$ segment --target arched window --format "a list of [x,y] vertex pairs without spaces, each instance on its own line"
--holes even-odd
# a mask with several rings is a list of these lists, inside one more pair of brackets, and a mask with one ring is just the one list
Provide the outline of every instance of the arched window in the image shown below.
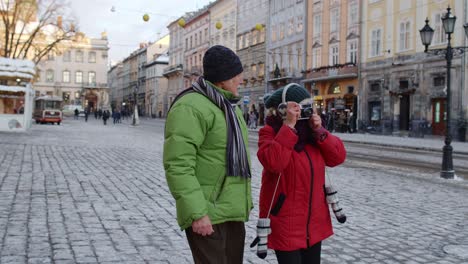
[[46,72],[46,82],[50,82],[48,83],[54,82],[54,71],[50,69],[49,68]]

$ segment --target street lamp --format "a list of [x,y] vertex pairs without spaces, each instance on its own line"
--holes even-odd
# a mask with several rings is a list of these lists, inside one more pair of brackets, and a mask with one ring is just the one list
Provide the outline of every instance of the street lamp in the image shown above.
[[[451,47],[451,34],[453,34],[455,26],[456,18],[451,12],[451,8],[447,7],[447,13],[441,18],[444,30],[447,35],[447,47],[444,49],[440,49],[428,50],[428,48],[431,43],[434,31],[429,25],[429,20],[426,18],[424,27],[420,31],[421,40],[425,48],[424,52],[439,55],[444,55],[447,62],[447,93],[446,120],[445,143],[443,150],[443,156],[441,173],[441,177],[447,179],[453,179],[455,174],[453,167],[453,160],[452,155],[453,149],[451,145],[452,138],[451,131],[451,89],[451,72],[450,72],[454,51],[458,53],[463,53],[468,47]],[[464,27],[466,36],[468,36],[468,24],[465,24]]]

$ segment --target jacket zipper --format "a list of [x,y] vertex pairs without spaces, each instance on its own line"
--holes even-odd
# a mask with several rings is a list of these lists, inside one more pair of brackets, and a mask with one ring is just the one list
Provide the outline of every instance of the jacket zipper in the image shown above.
[[310,157],[308,153],[304,150],[309,162],[311,173],[310,194],[309,192],[309,203],[308,214],[306,230],[307,238],[307,248],[311,247],[310,246],[309,226],[310,222],[311,214],[312,197],[313,187],[313,182],[314,176],[313,165]]

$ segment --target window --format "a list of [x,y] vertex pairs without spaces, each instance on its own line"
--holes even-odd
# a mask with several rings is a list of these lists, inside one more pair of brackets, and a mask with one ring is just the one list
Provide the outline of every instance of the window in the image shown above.
[[88,73],[88,83],[91,84],[96,84],[96,73],[92,71]]
[[75,83],[82,83],[83,81],[83,72],[81,71],[77,71],[75,74]]
[[314,48],[313,51],[313,59],[312,68],[317,68],[321,67],[321,48]]
[[433,15],[434,29],[434,35],[433,40],[434,44],[443,44],[447,42],[446,36],[442,23],[441,19],[443,16],[444,15],[440,13]]
[[289,72],[290,74],[288,75],[293,75],[291,74],[295,71],[294,66],[294,55],[292,51],[291,46],[288,50],[288,62]]
[[370,87],[370,91],[372,92],[376,92],[380,91],[380,88],[381,86],[379,82],[375,82],[371,83]]
[[199,34],[195,33],[195,46],[199,45],[198,44],[198,35]]
[[67,50],[69,51],[65,51],[63,54],[63,61],[66,62],[70,62],[71,60],[71,51]]
[[66,70],[64,72],[63,70],[62,77],[62,82],[66,83],[70,83],[70,71]]
[[288,20],[288,24],[287,35],[290,36],[294,33],[294,18],[292,18]]
[[258,42],[258,32],[259,34],[258,30],[253,30],[251,36],[252,34],[252,45],[256,45]]
[[186,38],[185,41],[185,48],[187,51],[188,47],[188,38]]
[[302,50],[303,49],[299,48],[297,50],[297,69],[301,71],[303,70],[302,55]]
[[303,31],[303,17],[301,16],[300,15],[297,19],[297,23],[296,32],[299,33]]
[[350,26],[354,25],[358,23],[358,6],[356,2],[351,2],[349,6],[349,13],[348,22]]
[[407,80],[400,80],[399,83],[399,88],[405,90],[403,89],[408,89],[409,87],[409,81]]
[[433,81],[433,85],[436,86],[445,86],[445,77],[443,76],[436,76],[438,77],[434,77]]
[[357,62],[357,40],[353,40],[353,41],[348,42],[348,53],[347,62],[350,62],[356,64]]
[[329,65],[335,65],[339,64],[339,48],[338,44],[335,44],[330,46],[330,60]]
[[265,41],[265,30],[261,30],[259,34],[260,36],[259,44],[260,43],[264,43]]
[[83,52],[79,50],[77,51],[76,52],[75,57],[75,61],[78,62],[83,62]]
[[259,77],[263,77],[264,75],[265,68],[264,65],[265,67],[264,63],[260,63],[259,65],[258,74]]
[[55,53],[52,51],[50,51],[47,56],[47,60],[52,61],[56,60],[55,59]]
[[399,38],[400,36],[399,43],[399,50],[402,51],[408,50],[410,47],[410,22],[408,21],[409,22],[404,22],[400,23],[400,31]]
[[320,36],[322,29],[322,18],[321,14],[318,14],[314,16],[313,34],[314,37],[316,37]]
[[190,49],[192,49],[193,45],[193,36],[190,36]]
[[53,81],[54,83],[54,71],[50,69],[46,71],[46,82],[52,83]]
[[244,48],[243,43],[244,36],[242,35],[240,35],[238,39],[239,44],[238,45],[239,49],[243,49]]
[[251,76],[254,77],[258,75],[257,70],[257,65],[253,64],[252,66],[251,64]]
[[199,43],[201,46],[202,42],[202,31],[200,31],[199,36]]
[[333,33],[338,31],[339,29],[340,18],[339,17],[339,10],[340,9],[336,8],[332,10],[331,9],[330,16],[330,32]]
[[92,51],[93,52],[89,52],[88,57],[88,62],[91,63],[96,63],[96,52]]
[[274,42],[277,40],[277,26],[275,25],[274,24],[271,28],[271,41]]
[[279,35],[279,40],[285,39],[284,38],[285,25],[284,23],[280,23],[280,27],[279,32],[280,30]]
[[379,56],[381,53],[381,30],[379,29],[375,29],[377,30],[373,30],[371,34],[371,57]]

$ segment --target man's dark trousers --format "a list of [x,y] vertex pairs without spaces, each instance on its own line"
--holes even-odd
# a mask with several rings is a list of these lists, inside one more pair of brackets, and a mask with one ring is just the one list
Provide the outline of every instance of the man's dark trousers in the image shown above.
[[202,236],[193,232],[191,226],[185,230],[195,263],[196,264],[239,264],[243,263],[243,258],[245,238],[245,229],[244,222],[227,222],[219,224],[213,225],[214,234],[207,236]]

